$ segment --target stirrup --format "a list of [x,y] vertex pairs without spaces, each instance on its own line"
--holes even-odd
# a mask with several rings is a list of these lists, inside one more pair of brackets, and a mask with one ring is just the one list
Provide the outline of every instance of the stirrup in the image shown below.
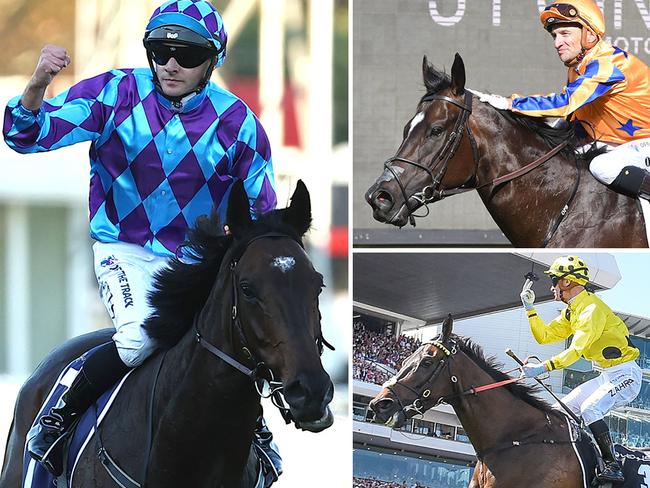
[[605,461],[603,471],[596,473],[596,479],[600,482],[610,482],[614,484],[620,484],[624,482],[625,478],[623,473],[618,462]]

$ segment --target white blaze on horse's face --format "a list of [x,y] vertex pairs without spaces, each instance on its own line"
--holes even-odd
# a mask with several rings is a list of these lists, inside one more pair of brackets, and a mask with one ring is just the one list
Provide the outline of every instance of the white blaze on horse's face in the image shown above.
[[274,258],[271,264],[272,267],[276,267],[280,269],[283,273],[287,273],[290,270],[295,266],[295,258],[291,256],[279,256]]
[[405,138],[405,139],[409,137],[411,133],[416,127],[419,123],[423,121],[425,116],[424,112],[420,112],[415,115],[411,121],[410,125],[409,130]]

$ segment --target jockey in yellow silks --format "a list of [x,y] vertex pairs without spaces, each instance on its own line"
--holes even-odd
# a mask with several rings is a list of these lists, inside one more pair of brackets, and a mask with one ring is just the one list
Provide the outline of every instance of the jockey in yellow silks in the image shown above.
[[589,140],[605,143],[610,151],[593,158],[589,169],[597,179],[619,193],[650,199],[650,115],[650,68],[636,57],[604,40],[605,24],[603,13],[593,0],[572,0],[564,3],[551,3],[540,14],[541,23],[553,38],[557,54],[568,69],[568,81],[562,92],[545,95],[503,97],[496,95],[480,94],[480,100],[499,108],[534,117],[565,117],[569,120],[579,122]]
[[608,427],[603,418],[611,410],[628,404],[636,398],[640,391],[642,383],[642,370],[636,362],[640,352],[629,340],[629,332],[624,322],[598,297],[584,288],[590,279],[588,265],[579,256],[564,256],[555,260],[545,273],[551,276],[554,299],[568,304],[559,316],[547,324],[539,317],[534,307],[535,294],[531,288],[533,281],[527,280],[520,295],[528,318],[532,333],[538,343],[543,344],[565,340],[572,336],[571,344],[562,352],[541,363],[530,360],[523,365],[523,376],[534,377],[546,372],[567,367],[582,357],[593,362],[602,370],[600,375],[578,386],[563,398],[563,403],[577,415],[581,416],[592,432],[603,455],[604,467],[598,476],[602,481],[623,482],[623,474],[614,454],[613,445]]

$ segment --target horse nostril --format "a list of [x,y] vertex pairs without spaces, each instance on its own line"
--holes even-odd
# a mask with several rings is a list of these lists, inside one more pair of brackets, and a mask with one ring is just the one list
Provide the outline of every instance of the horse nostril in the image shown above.
[[384,190],[379,190],[374,194],[373,198],[373,202],[376,207],[380,210],[385,212],[389,210],[393,207],[394,203],[392,196],[388,192]]
[[379,400],[372,403],[371,407],[373,411],[380,414],[389,411],[393,408],[394,404],[393,400],[389,398],[384,398]]

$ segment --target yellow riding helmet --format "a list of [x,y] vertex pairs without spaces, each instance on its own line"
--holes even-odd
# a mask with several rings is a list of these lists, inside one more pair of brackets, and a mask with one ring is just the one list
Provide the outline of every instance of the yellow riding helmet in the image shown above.
[[564,23],[578,23],[591,30],[601,40],[605,33],[605,22],[603,13],[594,0],[571,0],[568,2],[555,2],[548,5],[542,12],[540,16],[540,20],[544,28],[550,32],[551,29],[554,25]]
[[589,269],[586,263],[578,256],[563,256],[555,260],[547,271],[543,273],[562,279],[566,278],[578,284],[583,286],[589,282]]

